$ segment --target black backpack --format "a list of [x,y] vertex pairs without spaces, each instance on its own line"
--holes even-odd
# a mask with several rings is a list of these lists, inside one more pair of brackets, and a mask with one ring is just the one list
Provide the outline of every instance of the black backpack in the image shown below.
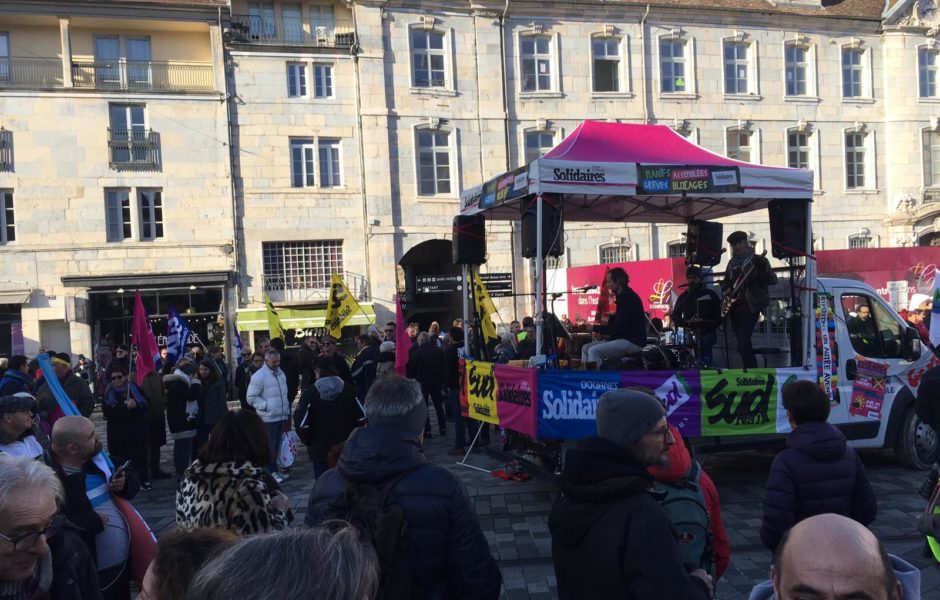
[[404,477],[422,465],[417,465],[381,483],[373,484],[352,482],[342,477],[345,491],[327,506],[321,516],[321,521],[336,519],[347,521],[358,529],[364,540],[371,544],[377,554],[381,570],[380,585],[376,600],[409,600],[420,597],[407,556],[407,527],[401,507],[390,493],[392,488]]
[[693,460],[689,473],[685,478],[672,483],[656,482],[655,489],[664,495],[660,501],[661,506],[668,516],[675,530],[684,566],[687,570],[704,569],[710,576],[715,577],[710,520],[703,491],[700,484],[702,471],[699,463]]

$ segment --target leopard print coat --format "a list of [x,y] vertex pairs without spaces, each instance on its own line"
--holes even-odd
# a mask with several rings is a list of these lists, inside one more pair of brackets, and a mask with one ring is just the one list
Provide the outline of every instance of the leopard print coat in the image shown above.
[[248,462],[240,464],[229,462],[203,464],[197,459],[185,473],[177,492],[176,513],[177,528],[188,530],[203,527],[215,527],[229,530],[244,536],[284,529],[290,519],[288,514],[271,507],[271,492],[263,478],[263,470]]

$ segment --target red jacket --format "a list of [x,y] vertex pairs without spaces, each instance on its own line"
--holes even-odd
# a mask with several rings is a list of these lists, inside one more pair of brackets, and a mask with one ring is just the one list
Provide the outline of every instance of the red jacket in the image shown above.
[[[730,563],[730,543],[722,520],[719,497],[715,484],[706,472],[702,469],[700,481],[708,513],[712,537],[713,559],[715,564],[716,582],[720,579]],[[669,425],[676,442],[668,451],[669,463],[669,469],[665,470],[659,466],[650,467],[646,470],[657,480],[664,483],[673,483],[685,477],[691,468],[691,457],[678,429]]]

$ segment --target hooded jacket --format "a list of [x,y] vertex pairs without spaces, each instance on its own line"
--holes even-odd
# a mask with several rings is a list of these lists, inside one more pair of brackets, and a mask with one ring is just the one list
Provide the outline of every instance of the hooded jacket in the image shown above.
[[199,390],[198,380],[194,380],[188,375],[177,369],[173,373],[162,376],[166,399],[166,419],[172,439],[183,439],[195,436],[198,419],[198,406],[197,401]]
[[30,379],[28,375],[24,374],[17,370],[11,368],[4,372],[3,376],[0,380],[0,396],[12,395],[21,392],[31,393]]
[[288,385],[286,376],[282,370],[273,371],[265,364],[256,372],[252,376],[248,386],[246,398],[249,405],[254,408],[265,423],[281,422],[290,418],[290,405],[288,397]]
[[681,600],[710,598],[706,584],[685,572],[675,534],[667,516],[651,492],[652,478],[645,470],[632,463],[622,447],[611,441],[591,436],[580,441],[568,451],[560,480],[562,495],[553,507],[549,520],[549,527],[552,537],[552,553],[560,600],[579,600],[583,598],[612,598],[636,600]]
[[460,479],[447,469],[427,462],[415,435],[389,425],[357,428],[350,436],[342,452],[337,468],[328,471],[317,480],[310,496],[305,524],[312,527],[320,523],[323,510],[344,491],[344,478],[354,482],[378,484],[411,469],[392,488],[391,495],[401,508],[407,527],[407,547],[408,561],[420,593],[415,596],[428,600],[458,599],[465,600],[496,600],[499,596],[502,578]]
[[326,376],[317,380],[302,394],[294,415],[295,430],[302,436],[312,462],[321,463],[327,462],[327,458],[332,447],[345,441],[351,432],[362,424],[363,413],[358,404],[352,387],[337,376]]
[[827,422],[810,422],[800,424],[786,439],[787,449],[778,454],[773,460],[768,478],[760,534],[762,542],[771,551],[775,550],[784,532],[801,520],[818,514],[835,513],[851,518],[866,526],[876,518],[877,503],[862,463],[853,449],[849,448],[842,433]]
[[[901,585],[902,589],[901,600],[921,600],[921,573],[917,568],[899,557],[889,554],[889,558],[897,580]],[[748,596],[748,600],[777,600],[774,593],[772,581],[766,580],[755,585]]]
[[[713,481],[703,469],[699,478],[699,483],[705,499],[706,509],[709,516],[709,529],[711,534],[712,556],[715,567],[716,582],[720,579],[730,563],[730,543],[722,518],[718,491]],[[669,469],[664,469],[658,466],[650,467],[646,470],[659,482],[673,484],[687,477],[692,465],[692,459],[679,430],[675,426],[670,425],[676,443],[668,449]]]

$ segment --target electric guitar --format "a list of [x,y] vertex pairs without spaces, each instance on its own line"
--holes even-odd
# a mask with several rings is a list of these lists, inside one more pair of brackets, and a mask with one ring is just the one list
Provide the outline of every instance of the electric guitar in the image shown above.
[[[756,268],[755,260],[752,259],[744,268],[737,278],[732,286],[726,293],[722,299],[721,304],[721,311],[720,313],[723,320],[730,313],[734,305],[742,299],[744,289],[749,279],[753,274]],[[766,250],[760,256],[765,258]]]

